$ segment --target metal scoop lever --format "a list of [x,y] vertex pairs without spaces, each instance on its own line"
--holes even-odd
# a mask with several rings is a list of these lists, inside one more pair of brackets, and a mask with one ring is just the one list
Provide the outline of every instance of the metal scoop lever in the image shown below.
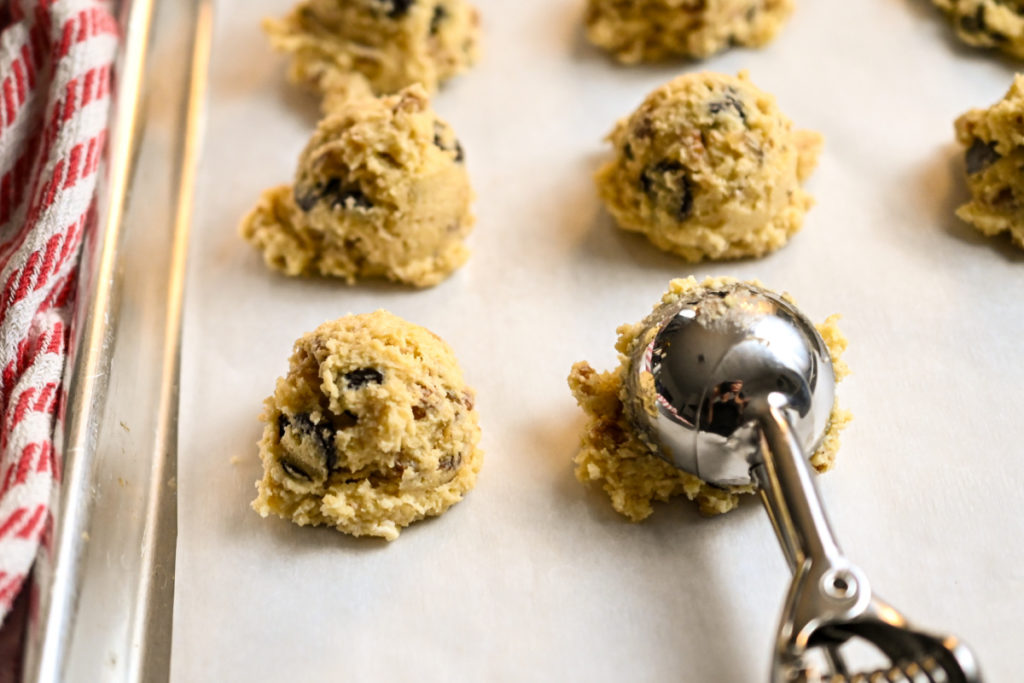
[[[872,674],[886,681],[916,681],[962,683],[981,680],[972,652],[954,637],[940,637],[911,629],[902,614],[874,595],[865,573],[845,557],[834,538],[804,456],[786,420],[778,393],[769,397],[758,420],[763,434],[762,450],[768,455],[763,464],[754,467],[753,473],[793,573],[793,577],[780,622],[772,681],[806,680],[851,681],[857,678],[851,675],[837,649],[852,638],[861,638],[875,645],[890,660],[890,667],[861,675],[866,682]],[[822,647],[833,670],[831,677],[813,673],[803,665],[804,655],[814,647]]]
[[[757,287],[739,283],[712,290],[699,290],[690,298],[665,304],[645,320],[647,328],[633,350],[627,379],[627,413],[644,440],[660,457],[716,486],[756,484],[793,574],[779,627],[770,680],[776,683],[795,681],[907,681],[927,683],[974,683],[982,681],[976,660],[967,646],[953,637],[932,635],[912,629],[900,613],[873,594],[866,574],[843,555],[833,534],[805,458],[824,438],[834,398],[835,378],[828,349],[812,324],[788,301]],[[875,670],[852,674],[840,649],[854,638],[869,642],[889,664]],[[818,671],[809,654],[820,651],[826,671]]]

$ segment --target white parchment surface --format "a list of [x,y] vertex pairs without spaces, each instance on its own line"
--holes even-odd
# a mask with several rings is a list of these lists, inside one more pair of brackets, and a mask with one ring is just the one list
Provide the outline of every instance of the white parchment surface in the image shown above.
[[[853,376],[839,387],[840,402],[855,413],[834,470],[819,482],[843,549],[864,567],[879,592],[920,624],[956,632],[975,647],[990,681],[1018,680],[1024,594],[1024,426],[1020,393],[1024,382],[1024,252],[976,233],[952,215],[966,193],[951,121],[964,110],[996,101],[1011,83],[1013,64],[956,45],[946,24],[926,0],[804,1],[776,41],[760,51],[735,50],[702,63],[621,69],[582,41],[580,0],[478,0],[485,30],[483,63],[442,89],[434,104],[461,136],[478,199],[472,258],[453,278],[431,290],[292,279],[271,272],[237,234],[237,223],[264,188],[288,180],[318,115],[315,101],[284,83],[284,60],[270,51],[257,23],[262,15],[285,13],[290,0],[220,0],[188,287],[182,389],[173,673],[174,681],[555,681],[764,681],[788,573],[766,517],[754,498],[728,516],[704,521],[685,500],[661,506],[649,522],[633,526],[613,513],[603,493],[576,484],[570,465],[582,419],[564,382],[572,362],[583,358],[608,369],[617,325],[642,318],[674,276],[733,275],[789,291],[815,320],[842,312]],[[382,307],[434,331],[450,342],[478,396],[486,458],[477,489],[440,519],[416,524],[392,544],[262,519],[248,507],[260,472],[256,449],[261,403],[285,369],[293,340],[328,319]],[[819,203],[789,246],[762,260],[692,267],[613,227],[596,198],[591,175],[607,151],[602,138],[647,92],[676,74],[703,68],[729,73],[745,68],[799,126],[822,131],[827,139],[820,165],[807,186]]]

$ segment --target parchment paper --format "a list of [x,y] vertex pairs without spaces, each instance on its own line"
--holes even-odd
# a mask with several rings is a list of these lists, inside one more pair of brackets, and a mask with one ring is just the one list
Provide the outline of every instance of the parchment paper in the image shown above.
[[[759,51],[734,50],[703,63],[622,69],[582,41],[580,0],[478,0],[486,31],[483,63],[442,90],[434,105],[455,127],[466,149],[479,215],[469,263],[445,284],[423,292],[387,285],[287,279],[265,269],[258,253],[237,237],[237,223],[265,187],[287,181],[318,116],[316,102],[284,82],[285,60],[271,53],[257,24],[261,15],[285,13],[289,0],[221,0],[218,12],[198,212],[191,255],[182,382],[177,571],[173,650],[173,680],[764,681],[788,571],[756,498],[724,517],[704,521],[685,500],[661,506],[647,524],[631,525],[613,513],[603,493],[576,484],[570,465],[582,419],[564,382],[572,362],[586,358],[602,369],[613,365],[614,327],[643,317],[674,276],[728,274],[789,291],[815,320],[840,311],[854,374],[838,391],[841,402],[855,413],[834,471],[818,480],[838,537],[883,595],[920,624],[955,632],[974,645],[992,682],[1017,679],[1024,587],[1024,455],[1020,389],[1024,384],[1024,252],[976,233],[952,215],[966,193],[951,121],[964,110],[997,101],[1012,81],[1012,63],[957,46],[946,23],[926,0],[803,1],[775,43]],[[327,319],[382,307],[435,331],[453,346],[478,397],[486,458],[477,489],[442,518],[414,525],[392,544],[262,519],[252,511],[261,402],[285,370],[293,339]],[[821,164],[807,186],[819,202],[790,246],[762,260],[692,267],[615,228],[596,198],[591,175],[607,150],[601,138],[652,89],[678,73],[702,68],[730,73],[745,68],[795,122],[827,136]]]

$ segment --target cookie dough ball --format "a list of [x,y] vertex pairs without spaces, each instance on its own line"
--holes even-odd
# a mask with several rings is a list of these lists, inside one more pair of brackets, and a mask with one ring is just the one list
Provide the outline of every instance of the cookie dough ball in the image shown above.
[[[598,372],[584,361],[574,364],[568,379],[570,389],[586,415],[586,422],[582,432],[580,449],[574,459],[576,479],[585,484],[591,482],[599,483],[607,494],[614,509],[634,522],[642,521],[653,513],[653,501],[666,501],[680,494],[697,503],[702,514],[711,515],[728,512],[738,505],[740,494],[755,492],[752,486],[717,487],[674,467],[656,455],[633,428],[624,412],[624,382],[633,345],[646,328],[645,321],[618,328],[619,367],[609,372]],[[825,438],[811,458],[811,463],[818,472],[830,470],[839,446],[838,432],[850,421],[850,415],[834,404]],[[708,279],[701,283],[692,278],[672,280],[659,306],[709,290],[720,289],[736,281],[730,278]],[[831,354],[837,381],[848,374],[847,366],[840,358],[848,342],[837,326],[838,316],[832,316],[817,327]]]
[[324,93],[353,73],[361,75],[378,95],[392,93],[418,82],[429,92],[435,91],[441,82],[467,69],[479,58],[479,17],[476,9],[463,0],[303,0],[282,20],[265,20],[264,25],[273,47],[292,56],[290,79]]
[[391,541],[399,536],[400,529],[424,517],[440,515],[473,488],[482,462],[473,390],[466,386],[451,348],[432,333],[382,310],[371,314],[347,316],[322,325],[296,342],[287,376],[279,379],[274,394],[265,401],[263,437],[259,444],[264,473],[253,508],[264,517],[272,513],[301,525],[327,525],[354,536],[379,536]]
[[1006,232],[1017,246],[1024,248],[1024,76],[1018,75],[1004,98],[989,108],[971,110],[956,120],[955,129],[958,141],[965,147],[967,183],[973,199],[957,209],[957,215],[983,233],[991,236]]
[[450,126],[435,115],[421,86],[413,86],[392,97],[352,99],[322,121],[301,156],[294,186],[275,187],[264,193],[255,209],[242,222],[241,235],[262,251],[267,265],[288,275],[325,275],[343,278],[351,284],[358,278],[380,277],[421,287],[436,285],[467,260],[469,254],[463,242],[474,222],[470,207],[473,196],[465,167],[463,150]]
[[957,35],[964,43],[973,46],[1000,50],[1015,57],[1024,58],[1024,0],[933,0],[938,7],[946,11],[952,20]]
[[694,58],[704,58],[735,45],[758,47],[770,41],[793,10],[793,0],[707,0],[703,2],[690,2],[686,0],[588,0],[584,18],[587,37],[593,44],[609,51],[620,61],[627,64],[659,60],[679,56]]
[[622,229],[644,233],[656,246],[691,261],[759,257],[784,245],[800,228],[813,199],[799,185],[813,171],[823,141],[819,133],[793,130],[792,122],[780,112],[773,97],[756,88],[743,71],[737,77],[705,72],[681,76],[654,91],[631,116],[620,121],[607,139],[614,145],[614,158],[598,171],[596,179],[600,196]]

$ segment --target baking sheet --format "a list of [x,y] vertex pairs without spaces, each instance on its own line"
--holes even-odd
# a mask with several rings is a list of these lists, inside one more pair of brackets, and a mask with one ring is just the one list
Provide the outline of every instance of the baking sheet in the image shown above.
[[[582,41],[579,0],[477,0],[484,20],[483,63],[442,90],[434,104],[461,136],[478,199],[472,260],[450,280],[425,292],[387,285],[287,279],[265,269],[258,254],[237,237],[237,223],[265,187],[287,180],[317,117],[316,103],[283,82],[284,60],[270,52],[257,24],[261,15],[285,13],[289,0],[220,0],[217,11],[209,107],[188,287],[182,380],[178,538],[172,680],[617,680],[764,681],[788,573],[766,517],[754,497],[731,515],[704,521],[685,500],[661,506],[645,525],[630,525],[612,511],[603,494],[575,483],[570,464],[582,419],[564,383],[571,364],[580,358],[610,368],[615,326],[644,316],[674,276],[728,274],[790,291],[815,320],[840,311],[854,375],[839,387],[840,402],[855,413],[833,472],[818,481],[840,540],[884,596],[921,624],[956,632],[975,647],[990,681],[1013,680],[1024,578],[1024,469],[1017,388],[1024,385],[1024,252],[975,233],[951,214],[965,195],[951,121],[963,110],[998,100],[1011,82],[1012,64],[955,45],[947,26],[925,0],[804,1],[775,43],[759,51],[735,50],[702,63],[621,69]],[[261,519],[248,508],[260,470],[255,446],[261,402],[285,370],[293,339],[327,319],[383,307],[434,331],[451,343],[478,398],[486,460],[475,492],[439,519],[416,524],[392,544]],[[819,202],[790,246],[762,260],[692,267],[656,250],[642,238],[617,231],[599,206],[590,176],[606,152],[601,137],[650,90],[678,73],[701,68],[733,73],[744,67],[795,122],[827,136],[820,166],[807,185]]]

